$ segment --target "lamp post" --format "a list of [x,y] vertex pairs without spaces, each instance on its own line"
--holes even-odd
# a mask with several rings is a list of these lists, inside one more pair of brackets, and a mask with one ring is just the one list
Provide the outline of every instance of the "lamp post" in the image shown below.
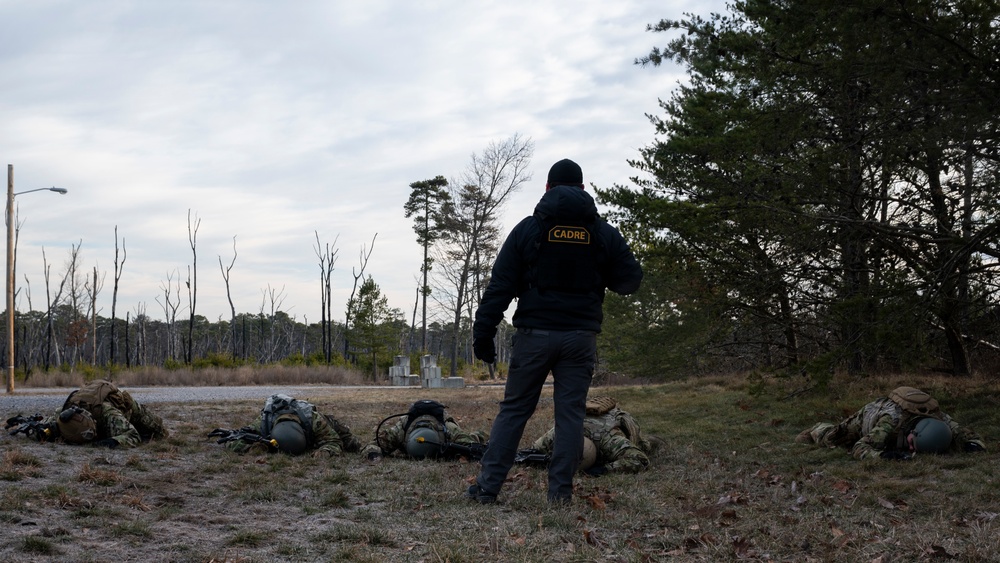
[[8,178],[6,212],[5,216],[7,228],[7,352],[8,359],[7,378],[7,394],[14,393],[14,377],[15,367],[14,344],[14,296],[15,290],[14,267],[14,221],[13,212],[14,196],[37,191],[51,191],[62,194],[66,194],[68,190],[56,187],[46,188],[40,188],[14,193],[13,172],[13,166],[8,164]]

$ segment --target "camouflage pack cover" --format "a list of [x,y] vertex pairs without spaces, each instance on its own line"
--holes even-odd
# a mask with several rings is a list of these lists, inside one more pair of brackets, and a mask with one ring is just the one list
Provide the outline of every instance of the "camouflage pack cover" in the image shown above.
[[888,398],[892,401],[900,406],[903,411],[912,415],[923,416],[936,416],[939,411],[939,406],[937,401],[927,393],[921,390],[912,387],[902,386],[893,390],[890,394]]
[[63,406],[63,411],[73,406],[78,406],[88,411],[95,417],[101,417],[102,403],[110,402],[128,418],[131,414],[131,409],[121,390],[108,380],[99,379],[90,382],[69,394]]
[[617,406],[617,402],[614,398],[607,396],[596,396],[594,397],[589,397],[586,402],[586,414],[589,416],[599,416],[607,413]]

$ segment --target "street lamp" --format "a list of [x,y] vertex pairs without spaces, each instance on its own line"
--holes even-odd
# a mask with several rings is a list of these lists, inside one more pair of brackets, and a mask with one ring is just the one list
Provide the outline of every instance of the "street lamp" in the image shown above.
[[14,296],[15,290],[14,267],[14,231],[13,210],[14,196],[39,191],[51,191],[62,194],[66,194],[68,190],[56,187],[46,188],[40,188],[14,193],[13,172],[13,166],[8,164],[8,180],[6,213],[5,217],[7,228],[7,350],[8,359],[7,380],[7,393],[12,394],[14,390],[15,357],[14,352]]

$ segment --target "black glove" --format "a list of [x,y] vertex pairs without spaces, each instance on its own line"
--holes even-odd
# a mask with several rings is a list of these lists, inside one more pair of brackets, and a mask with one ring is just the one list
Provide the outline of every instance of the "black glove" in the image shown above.
[[367,460],[371,462],[376,462],[381,460],[382,456],[379,452],[372,451],[367,454]]
[[496,360],[496,349],[493,338],[478,337],[473,339],[473,347],[474,355],[479,359],[488,364],[493,364]]
[[911,453],[898,450],[885,450],[880,453],[880,458],[890,460],[904,461],[911,460],[913,456]]
[[110,449],[114,449],[118,447],[119,443],[112,438],[107,438],[94,442],[94,447],[106,447]]
[[986,452],[985,448],[977,442],[969,441],[970,442],[965,442],[963,446],[963,450],[968,453],[981,452]]
[[603,465],[594,465],[583,472],[587,474],[594,477],[603,475],[607,473],[608,471],[607,467]]

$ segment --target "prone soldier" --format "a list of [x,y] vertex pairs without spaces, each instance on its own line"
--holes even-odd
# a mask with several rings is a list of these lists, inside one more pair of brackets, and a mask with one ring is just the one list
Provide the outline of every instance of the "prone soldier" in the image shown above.
[[[381,421],[376,429],[375,438],[361,450],[361,455],[371,462],[378,462],[384,456],[399,451],[414,459],[455,457],[463,456],[470,460],[479,460],[486,448],[487,434],[481,431],[471,432],[462,429],[455,419],[448,414],[444,405],[434,400],[421,400],[412,404],[406,413],[391,415]],[[399,418],[393,426],[383,430],[382,426],[393,418]]]

